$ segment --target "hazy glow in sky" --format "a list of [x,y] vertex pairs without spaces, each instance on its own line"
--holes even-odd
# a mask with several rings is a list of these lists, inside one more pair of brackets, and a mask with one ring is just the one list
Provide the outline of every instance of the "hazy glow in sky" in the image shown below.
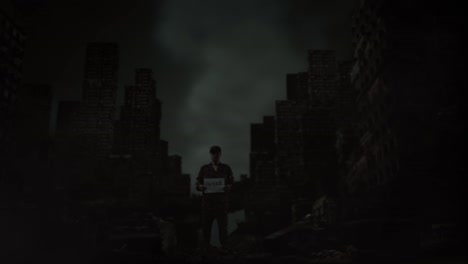
[[186,60],[198,60],[203,68],[195,81],[189,85],[185,103],[178,113],[176,123],[184,137],[190,138],[183,157],[183,171],[191,173],[193,179],[202,165],[210,162],[208,150],[211,145],[221,145],[223,153],[221,161],[231,165],[236,178],[242,173],[249,174],[250,122],[260,122],[264,114],[273,114],[275,100],[284,99],[286,94],[285,79],[286,73],[304,70],[306,59],[295,51],[288,35],[287,29],[284,25],[286,17],[280,2],[272,1],[260,1],[254,2],[246,0],[228,3],[217,1],[192,2],[180,1],[166,1],[165,12],[159,31],[161,43],[182,63]]

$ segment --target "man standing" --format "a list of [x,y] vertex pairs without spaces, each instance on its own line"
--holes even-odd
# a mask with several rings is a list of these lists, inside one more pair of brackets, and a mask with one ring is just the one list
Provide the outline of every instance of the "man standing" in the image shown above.
[[[212,162],[201,167],[196,181],[196,190],[203,192],[202,199],[202,222],[204,246],[208,247],[210,246],[211,232],[211,227],[214,219],[217,218],[220,242],[223,250],[226,250],[228,235],[228,219],[227,215],[228,211],[228,194],[234,181],[232,171],[229,165],[220,162],[221,150],[220,146],[212,146],[210,149],[210,153]],[[210,192],[205,184],[205,179],[215,180],[218,179],[224,179],[225,186],[221,190],[220,192]]]

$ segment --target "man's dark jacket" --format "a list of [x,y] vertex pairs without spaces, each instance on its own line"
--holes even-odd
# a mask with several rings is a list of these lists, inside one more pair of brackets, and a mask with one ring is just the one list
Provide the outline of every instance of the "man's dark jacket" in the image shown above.
[[[232,170],[230,166],[226,164],[219,162],[216,170],[214,170],[212,163],[206,164],[201,167],[198,175],[196,179],[196,186],[198,191],[200,184],[204,185],[204,178],[225,178],[225,185],[233,185],[234,181]],[[228,192],[218,193],[205,193],[203,190],[202,202],[203,206],[207,209],[214,210],[222,210],[227,212],[228,208]]]

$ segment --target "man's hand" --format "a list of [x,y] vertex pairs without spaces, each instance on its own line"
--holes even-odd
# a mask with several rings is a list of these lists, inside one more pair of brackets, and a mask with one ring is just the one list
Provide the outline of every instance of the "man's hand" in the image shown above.
[[199,184],[197,188],[198,191],[203,191],[207,189],[207,187],[201,184]]
[[225,192],[226,192],[230,191],[231,187],[231,185],[225,185],[227,186],[223,186],[225,187],[223,188]]

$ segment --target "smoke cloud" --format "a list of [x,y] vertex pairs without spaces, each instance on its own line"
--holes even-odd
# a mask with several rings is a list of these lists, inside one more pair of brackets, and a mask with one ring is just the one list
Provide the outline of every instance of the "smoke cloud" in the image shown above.
[[249,173],[250,123],[261,122],[264,115],[274,115],[275,101],[286,99],[285,77],[287,73],[301,72],[307,70],[307,52],[309,48],[322,49],[336,49],[339,57],[346,57],[350,52],[350,18],[353,1],[252,1],[248,0],[234,1],[189,1],[177,0],[167,2],[163,5],[158,29],[159,45],[165,49],[179,65],[195,65],[197,73],[187,84],[185,97],[172,117],[171,125],[181,140],[170,140],[171,149],[176,153],[181,153],[183,158],[183,171],[191,174],[193,182],[201,166],[210,162],[208,149],[212,145],[220,145],[223,150],[222,161],[230,165],[237,180],[240,174]]
[[201,165],[209,163],[209,146],[219,144],[222,148],[222,162],[230,164],[237,179],[241,173],[248,173],[249,167],[248,155],[250,146],[250,122],[260,122],[264,114],[274,114],[274,100],[285,99],[285,73],[303,70],[305,65],[304,57],[295,52],[286,24],[285,2],[273,1],[228,1],[168,1],[165,6],[160,31],[160,39],[164,47],[175,56],[181,64],[194,61],[202,67],[198,76],[188,87],[189,91],[182,108],[178,110],[177,125],[183,137],[190,138],[184,146],[177,146],[183,153],[183,170],[191,173],[194,180]]

